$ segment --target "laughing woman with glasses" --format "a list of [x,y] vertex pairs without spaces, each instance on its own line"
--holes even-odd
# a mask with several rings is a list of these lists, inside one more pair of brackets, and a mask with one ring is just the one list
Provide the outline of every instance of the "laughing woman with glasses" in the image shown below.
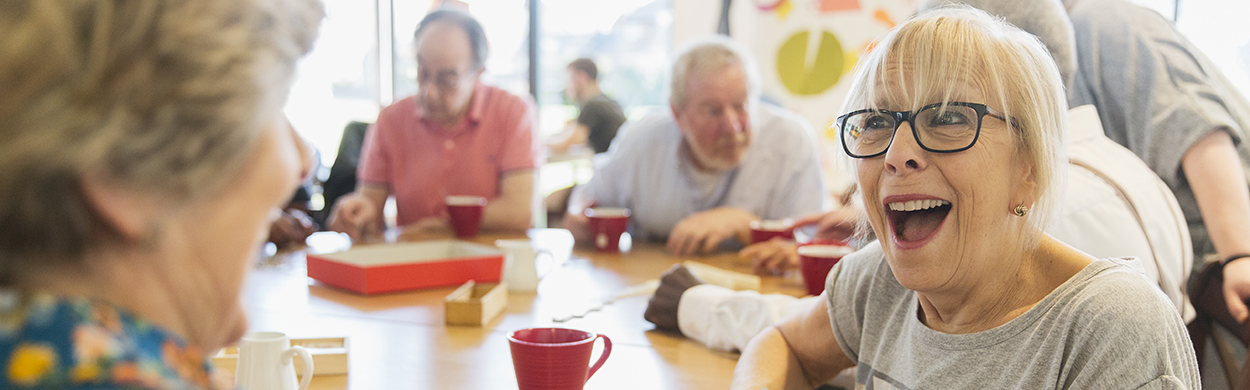
[[1032,36],[972,8],[956,7],[931,11],[892,30],[859,65],[842,115],[835,123],[847,157],[846,164],[859,185],[868,225],[880,240],[841,261],[830,273],[823,302],[758,334],[739,358],[734,389],[812,388],[828,380],[845,368],[856,367],[856,384],[865,388],[1200,388],[1194,354],[1179,314],[1152,282],[1122,259],[1095,259],[1042,232],[1058,209],[1066,157],[1063,150],[1066,102],[1059,74],[1043,46]]

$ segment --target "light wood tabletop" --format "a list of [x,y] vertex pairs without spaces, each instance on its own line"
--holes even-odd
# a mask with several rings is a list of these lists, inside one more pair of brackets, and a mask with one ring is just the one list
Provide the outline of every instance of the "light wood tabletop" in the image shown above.
[[[568,231],[557,229],[534,229],[528,234],[534,245],[554,253],[539,258],[539,270],[546,273],[535,293],[510,293],[505,313],[482,327],[446,326],[443,321],[444,299],[456,286],[367,296],[323,284],[307,277],[303,251],[280,253],[261,262],[249,278],[243,294],[251,331],[279,331],[295,338],[348,337],[348,375],[314,376],[313,389],[513,389],[517,387],[506,335],[511,331],[533,327],[565,327],[605,334],[614,341],[611,355],[599,371],[587,382],[586,389],[706,389],[728,388],[738,354],[710,350],[681,336],[657,330],[642,317],[650,294],[619,299],[584,317],[558,323],[554,319],[599,302],[631,286],[657,279],[668,267],[688,259],[739,272],[750,273],[750,264],[737,258],[735,253],[683,258],[669,255],[657,244],[634,244],[627,253],[613,254],[596,253],[592,248],[575,247]],[[794,274],[763,278],[761,292],[803,295],[803,280]],[[347,240],[334,233],[319,233],[310,239],[315,252],[343,250]],[[470,241],[492,245],[496,239],[521,238],[486,234]],[[597,356],[601,348],[597,342],[593,356]]]

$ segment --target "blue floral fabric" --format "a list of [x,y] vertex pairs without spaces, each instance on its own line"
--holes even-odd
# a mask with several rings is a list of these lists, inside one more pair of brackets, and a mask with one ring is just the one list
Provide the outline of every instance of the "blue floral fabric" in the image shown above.
[[41,294],[29,294],[0,290],[0,385],[0,389],[212,389],[209,361],[199,348],[187,345],[181,338],[126,311],[110,304],[81,298],[64,298]]

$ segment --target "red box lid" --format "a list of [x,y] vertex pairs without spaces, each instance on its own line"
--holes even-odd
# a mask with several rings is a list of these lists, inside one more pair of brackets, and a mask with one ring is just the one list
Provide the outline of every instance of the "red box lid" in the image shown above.
[[456,285],[472,280],[482,283],[493,283],[501,280],[505,253],[498,249],[490,246],[451,240],[435,241],[386,245],[360,246],[342,252],[307,255],[307,276],[327,284],[366,294]]

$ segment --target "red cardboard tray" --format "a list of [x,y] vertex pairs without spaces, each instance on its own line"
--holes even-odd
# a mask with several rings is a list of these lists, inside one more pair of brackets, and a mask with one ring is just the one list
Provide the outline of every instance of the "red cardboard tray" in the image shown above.
[[459,285],[471,280],[481,283],[494,283],[500,281],[505,254],[494,247],[452,240],[356,247],[342,252],[307,255],[307,275],[326,284],[366,294],[370,294],[435,287]]

